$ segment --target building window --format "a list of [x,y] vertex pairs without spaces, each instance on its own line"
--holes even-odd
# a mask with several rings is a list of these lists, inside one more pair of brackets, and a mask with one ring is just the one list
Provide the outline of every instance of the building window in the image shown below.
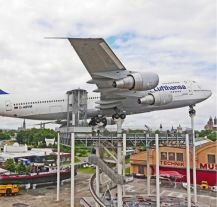
[[138,168],[138,173],[140,174],[144,174],[144,166],[143,165],[139,165]]
[[167,160],[167,152],[161,152],[161,160]]
[[183,161],[183,153],[177,153],[177,161]]
[[169,152],[169,160],[174,161],[175,159],[175,153],[173,152]]
[[215,163],[215,155],[208,154],[208,163]]

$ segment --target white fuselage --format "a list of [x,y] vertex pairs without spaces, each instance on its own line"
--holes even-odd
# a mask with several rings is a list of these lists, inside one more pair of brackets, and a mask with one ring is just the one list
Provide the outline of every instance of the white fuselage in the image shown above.
[[[23,118],[29,119],[40,120],[65,120],[67,112],[67,95],[63,93],[56,93],[54,94],[42,94],[36,95],[30,94],[16,95],[10,94],[0,95],[0,116]],[[202,89],[196,82],[192,81],[184,81],[180,82],[173,82],[163,83],[156,88],[148,92],[154,93],[158,91],[164,92],[162,91],[170,92],[173,97],[173,101],[168,104],[160,106],[138,104],[137,102],[138,98],[131,96],[123,100],[123,110],[126,111],[126,114],[131,114],[148,112],[152,111],[169,109],[183,107],[196,104],[203,101],[211,96],[211,91]],[[95,102],[101,99],[100,98],[99,94],[93,95],[88,96],[87,111],[88,118],[89,118],[100,113],[99,109],[96,108],[97,104]],[[110,110],[104,112],[106,115],[111,116],[113,112]],[[147,91],[144,91],[144,96],[147,95]],[[183,87],[177,87],[179,86],[185,86]]]

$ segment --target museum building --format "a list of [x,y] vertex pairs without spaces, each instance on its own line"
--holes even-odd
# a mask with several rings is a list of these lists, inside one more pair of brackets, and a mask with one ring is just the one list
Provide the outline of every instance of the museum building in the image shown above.
[[[217,185],[217,146],[217,142],[206,141],[201,143],[197,143],[196,150],[196,157],[197,179],[197,184],[201,184],[202,181],[207,181],[210,186]],[[186,182],[186,149],[184,145],[182,146],[160,146],[159,148],[160,174],[165,174],[165,172],[176,172],[180,174],[182,178],[176,180],[179,182]],[[136,154],[131,155],[130,160],[130,173],[136,176],[146,176],[147,170],[147,151],[143,151]],[[148,150],[149,155],[150,171],[151,175],[155,176],[156,157],[156,153],[155,149],[151,148]],[[191,179],[191,183],[193,183],[192,170],[192,148],[190,148],[190,157]]]

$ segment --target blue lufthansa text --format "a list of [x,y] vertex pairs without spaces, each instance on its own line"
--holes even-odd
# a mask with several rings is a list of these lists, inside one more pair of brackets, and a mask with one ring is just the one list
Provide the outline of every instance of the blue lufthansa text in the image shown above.
[[155,91],[159,91],[174,90],[181,90],[186,89],[186,86],[184,85],[170,86],[164,85],[162,86],[157,87],[153,90]]

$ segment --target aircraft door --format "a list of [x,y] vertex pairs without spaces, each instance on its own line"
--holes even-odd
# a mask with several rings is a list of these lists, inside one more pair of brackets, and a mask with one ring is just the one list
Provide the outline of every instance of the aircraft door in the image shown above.
[[5,101],[5,106],[6,112],[12,111],[13,107],[12,102],[8,100],[9,101]]
[[192,82],[190,81],[188,85],[189,87],[188,86],[189,90],[189,95],[193,95],[193,86],[194,86]]

